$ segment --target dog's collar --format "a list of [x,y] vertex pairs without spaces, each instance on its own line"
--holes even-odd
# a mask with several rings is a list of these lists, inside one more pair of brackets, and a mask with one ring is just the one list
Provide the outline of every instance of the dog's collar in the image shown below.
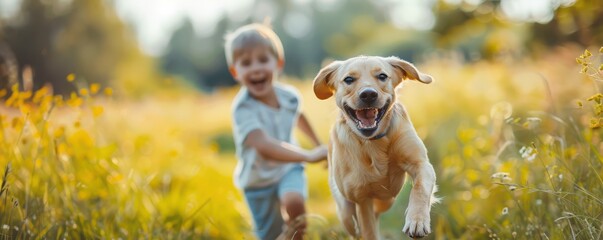
[[382,138],[387,135],[390,129],[391,125],[391,123],[389,127],[388,125],[388,128],[383,132],[371,138],[368,139],[370,140],[377,140]]

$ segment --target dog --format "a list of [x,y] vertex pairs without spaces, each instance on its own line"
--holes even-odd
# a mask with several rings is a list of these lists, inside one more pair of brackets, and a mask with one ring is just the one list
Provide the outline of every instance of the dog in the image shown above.
[[429,162],[426,147],[418,136],[403,105],[397,102],[395,89],[405,80],[415,80],[427,84],[433,81],[432,77],[419,71],[415,66],[408,62],[396,57],[359,56],[342,61],[335,61],[320,70],[313,82],[313,89],[317,98],[324,100],[334,95],[340,113],[331,131],[328,159],[329,176],[328,181],[331,192],[336,202],[338,217],[350,235],[368,240],[378,239],[378,216],[392,206],[404,183],[406,172],[412,177],[414,182],[410,195],[403,232],[413,238],[424,237],[430,233],[430,214],[431,204],[438,200],[434,197],[436,176],[433,167]]

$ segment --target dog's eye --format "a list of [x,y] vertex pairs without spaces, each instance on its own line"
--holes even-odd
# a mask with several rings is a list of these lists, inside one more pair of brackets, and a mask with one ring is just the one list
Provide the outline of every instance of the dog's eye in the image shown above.
[[349,77],[344,78],[343,82],[344,81],[347,85],[348,83],[348,85],[353,83],[354,82],[354,78],[347,76]]
[[388,76],[386,74],[382,73],[378,75],[377,78],[382,81],[384,81],[388,79]]

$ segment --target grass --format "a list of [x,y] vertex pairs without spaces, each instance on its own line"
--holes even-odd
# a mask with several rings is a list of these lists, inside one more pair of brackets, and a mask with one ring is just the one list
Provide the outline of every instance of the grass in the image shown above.
[[[240,192],[233,187],[232,174],[235,164],[230,125],[230,103],[237,89],[224,89],[212,94],[175,90],[137,99],[111,96],[112,89],[92,85],[80,87],[79,93],[66,97],[53,96],[46,88],[36,92],[0,91],[6,100],[0,109],[0,164],[3,168],[0,192],[0,239],[30,239],[53,238],[83,239],[112,238],[133,239],[150,238],[189,239],[250,239],[253,235],[249,212]],[[399,92],[399,98],[406,106],[421,138],[425,141],[438,176],[439,194],[444,200],[432,209],[432,239],[598,239],[602,238],[603,210],[603,160],[602,156],[603,98],[598,87],[602,81],[600,68],[601,54],[582,53],[576,65],[577,48],[565,47],[535,59],[502,59],[468,64],[453,58],[434,58],[419,66],[421,70],[434,76],[437,81],[429,86],[410,81]],[[337,219],[326,181],[327,173],[322,164],[308,166],[310,197],[307,205],[310,213],[308,239],[346,239]],[[314,98],[310,82],[286,80],[300,89],[303,99],[303,108],[321,139],[326,142],[330,126],[335,119],[337,111],[332,100],[321,101]],[[408,195],[403,191],[395,206],[381,218],[381,229],[385,239],[400,239]],[[301,138],[301,146],[309,146],[309,140]]]

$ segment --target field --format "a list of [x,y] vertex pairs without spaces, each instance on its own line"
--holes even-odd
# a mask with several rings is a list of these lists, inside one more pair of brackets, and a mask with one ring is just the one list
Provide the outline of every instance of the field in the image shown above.
[[[232,173],[236,162],[231,134],[230,103],[238,88],[222,89],[212,93],[202,93],[177,87],[135,98],[113,93],[110,87],[81,83],[80,91],[69,96],[54,96],[42,90],[31,92],[2,90],[4,103],[0,110],[0,166],[2,183],[0,193],[0,239],[252,239],[252,228],[248,209],[239,191],[233,186]],[[430,86],[408,81],[398,91],[399,100],[406,105],[419,134],[426,144],[438,178],[439,195],[443,200],[432,209],[432,239],[602,239],[603,217],[603,145],[601,141],[603,122],[602,72],[600,67],[603,48],[589,51],[566,45],[538,57],[517,59],[509,56],[489,61],[463,62],[454,55],[427,56],[417,67],[436,78]],[[335,215],[334,204],[327,187],[327,172],[323,163],[307,167],[310,190],[308,239],[346,239]],[[329,128],[338,113],[332,100],[321,101],[314,97],[310,79],[303,81],[287,78],[282,81],[298,87],[303,96],[303,109],[323,142],[328,142]],[[382,233],[386,239],[400,239],[408,194],[407,185],[392,209],[381,218]],[[303,146],[309,147],[308,139],[299,138]]]

